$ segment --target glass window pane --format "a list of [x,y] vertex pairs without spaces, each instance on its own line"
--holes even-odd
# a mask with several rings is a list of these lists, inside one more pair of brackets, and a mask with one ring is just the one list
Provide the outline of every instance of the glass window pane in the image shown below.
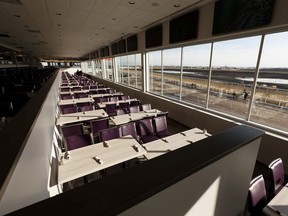
[[182,96],[181,100],[186,102],[193,103],[200,105],[205,106],[206,102],[207,91],[209,71],[209,64],[210,56],[211,44],[205,44],[203,45],[191,46],[183,48],[183,72],[182,79],[183,77],[182,86]]
[[114,80],[113,73],[113,69],[112,58],[108,58],[104,60],[105,68],[105,72],[107,76],[105,77],[110,80]]
[[259,75],[257,81],[257,86],[252,110],[250,120],[264,125],[269,126],[288,132],[287,122],[288,120],[288,51],[288,32],[284,32],[282,33],[273,34],[265,36],[264,44],[261,59]]
[[118,73],[118,81],[121,83],[127,84],[128,86],[128,63],[127,58],[128,60],[127,56],[120,56],[122,57],[117,57]]
[[142,81],[141,64],[141,54],[133,54],[128,56],[128,60],[129,68],[128,66],[129,74],[129,85],[137,88],[141,89],[142,85]]
[[213,52],[211,86],[209,92],[209,108],[242,118],[247,118],[249,104],[253,83],[243,80],[243,78],[253,78],[255,75],[256,66],[261,36],[253,37],[219,42],[214,44]]
[[176,48],[174,49],[168,49],[163,51],[163,95],[179,100],[180,96],[180,76],[181,70],[180,72],[181,66],[181,48]]
[[149,91],[150,91],[157,94],[161,94],[161,82],[162,78],[161,67],[161,51],[156,51],[154,52],[150,52],[148,53],[149,75],[150,87]]

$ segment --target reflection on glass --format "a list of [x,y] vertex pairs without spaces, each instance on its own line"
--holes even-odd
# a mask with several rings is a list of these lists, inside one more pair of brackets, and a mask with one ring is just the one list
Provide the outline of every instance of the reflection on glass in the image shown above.
[[200,105],[205,106],[206,102],[207,89],[209,70],[209,62],[210,56],[211,44],[205,44],[203,45],[191,46],[183,48],[183,69],[182,80],[183,78],[182,85],[182,96],[181,100],[186,102],[193,103]]
[[212,62],[212,69],[211,86],[209,92],[209,102],[208,107],[212,109],[236,116],[245,119],[248,114],[248,110],[252,89],[252,83],[245,80],[242,78],[253,78],[255,75],[256,66],[258,53],[261,37],[257,36],[258,37],[253,37],[214,43]]
[[129,76],[128,71],[128,63],[127,59],[128,60],[127,56],[120,56],[122,57],[117,57],[118,74],[118,81],[121,83],[127,84],[128,86],[128,80]]
[[[250,120],[255,122],[281,130],[288,132],[287,122],[288,120],[288,55],[287,51],[288,49],[288,32],[266,35],[265,37],[262,54],[261,58],[260,69],[257,81],[257,86],[254,99],[253,104]],[[247,82],[252,80],[246,77]]]
[[161,94],[161,82],[162,78],[161,67],[161,51],[156,51],[154,52],[149,52],[148,56],[149,72],[150,91],[157,94]]
[[103,78],[102,69],[101,60],[96,60],[95,63],[95,75],[98,77]]
[[113,73],[113,69],[112,58],[108,58],[103,60],[104,64],[104,73],[106,73],[106,78],[110,80],[114,80]]
[[129,81],[129,85],[140,89],[142,88],[142,84],[141,61],[141,54],[135,54],[133,55],[129,55],[128,58],[128,67]]
[[180,96],[180,88],[181,58],[181,48],[176,48],[174,49],[168,49],[163,51],[163,95],[179,100]]

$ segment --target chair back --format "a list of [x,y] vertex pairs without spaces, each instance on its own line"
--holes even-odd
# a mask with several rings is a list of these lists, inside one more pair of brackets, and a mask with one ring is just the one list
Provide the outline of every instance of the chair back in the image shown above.
[[119,127],[114,127],[105,129],[99,131],[100,141],[107,141],[113,139],[122,137],[121,136],[121,132]]
[[151,118],[146,118],[148,119],[143,119],[139,121],[138,120],[138,124],[139,132],[141,137],[147,135],[154,135],[155,133],[153,125],[153,119]]
[[74,98],[83,98],[88,97],[86,93],[74,93]]
[[155,132],[157,133],[165,131],[168,131],[167,121],[166,116],[158,116],[153,118],[155,126]]
[[111,116],[116,115],[116,111],[117,107],[116,103],[112,103],[114,104],[106,104],[105,110],[108,115]]
[[129,107],[129,112],[132,113],[136,113],[140,112],[140,107],[138,106],[133,106]]
[[100,99],[99,97],[99,101],[102,103],[103,102],[108,102],[109,100],[109,98],[107,97],[102,97]]
[[81,106],[79,107],[79,111],[81,111],[81,112],[94,110],[94,106],[92,105],[87,105],[85,106]]
[[72,95],[70,94],[60,94],[60,98],[63,100],[68,99],[73,99]]
[[121,100],[126,100],[130,99],[130,96],[128,95],[121,95]]
[[61,110],[62,114],[76,113],[78,111],[76,106],[71,106],[69,107],[61,107]]
[[283,188],[284,184],[284,169],[283,162],[281,158],[277,158],[269,164],[270,185],[271,196],[273,197],[275,195]]
[[118,97],[116,96],[111,96],[113,97],[109,97],[109,101],[114,102],[118,101]]
[[140,105],[140,101],[138,100],[134,100],[130,101],[130,107],[135,106],[139,106]]
[[90,125],[91,131],[94,135],[96,134],[101,130],[109,128],[109,118],[100,118],[102,119],[92,120],[90,121]]
[[61,88],[61,92],[69,92],[70,91],[70,87],[63,87],[65,88]]
[[267,196],[266,191],[265,184],[264,180],[263,175],[260,175],[256,177],[250,182],[248,197],[248,210],[252,213],[258,213],[262,212],[262,210],[267,203]]
[[129,106],[129,102],[119,102],[119,108],[122,109],[126,109],[128,112]]
[[116,91],[115,89],[114,89],[108,89],[108,93],[112,94],[117,92]]
[[141,106],[141,110],[144,111],[151,110],[151,104],[142,104]]
[[[98,89],[98,93],[101,94],[106,94],[107,92],[107,90],[106,89]],[[99,88],[99,86],[97,87]]]
[[126,114],[129,112],[127,110],[123,109],[116,109],[115,111],[117,116]]
[[65,137],[77,135],[81,135],[84,134],[84,128],[83,123],[79,123],[77,124],[65,125],[61,126],[61,131],[63,136]]
[[122,136],[131,135],[132,137],[136,139],[138,136],[136,125],[136,123],[134,122],[129,122],[131,123],[127,123],[120,126],[121,131],[122,135]]
[[70,150],[71,150],[87,146],[92,144],[91,138],[89,134],[83,134],[81,135],[77,135],[66,137],[65,138],[66,143],[68,152]]

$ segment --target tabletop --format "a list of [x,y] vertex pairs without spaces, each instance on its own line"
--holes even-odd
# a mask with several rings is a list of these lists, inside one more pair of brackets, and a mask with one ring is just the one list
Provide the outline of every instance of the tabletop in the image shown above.
[[131,98],[133,99],[120,100],[116,101],[102,102],[97,103],[98,107],[103,108],[105,108],[107,104],[116,104],[118,107],[120,103],[122,103],[129,102],[139,100],[135,98]]
[[108,114],[102,109],[96,109],[98,110],[93,110],[89,111],[72,113],[66,114],[61,114],[56,120],[56,125],[61,125],[70,123],[74,123],[84,121],[101,118],[106,117],[108,117]]
[[264,207],[263,212],[266,215],[273,216],[277,216],[282,215],[280,216],[288,215],[288,184],[286,184],[270,202]]
[[194,128],[182,132],[171,135],[161,139],[146,143],[143,145],[147,152],[144,156],[148,159],[151,159],[159,156],[166,153],[185,146],[191,144],[207,137],[211,135],[207,133],[206,133],[202,130],[198,128]]
[[94,99],[90,97],[86,97],[84,98],[70,99],[60,100],[58,101],[58,105],[66,105],[79,103],[88,102],[94,102]]
[[62,159],[63,164],[60,163],[59,168],[58,179],[58,183],[61,184],[75,179],[101,170],[137,157],[143,156],[147,151],[130,135],[119,138],[95,144],[69,151],[69,159]]
[[162,112],[162,111],[155,109],[150,109],[152,110],[143,111],[136,113],[132,113],[121,115],[115,116],[111,116],[110,119],[114,125],[119,125],[127,123],[131,121],[135,121],[140,120],[146,117],[157,116],[157,114],[163,113]]

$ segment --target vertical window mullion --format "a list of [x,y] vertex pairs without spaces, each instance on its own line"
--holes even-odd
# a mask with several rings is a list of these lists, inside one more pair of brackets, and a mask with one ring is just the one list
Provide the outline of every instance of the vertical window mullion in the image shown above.
[[253,85],[249,106],[246,120],[249,121],[251,116],[252,109],[254,101],[255,95],[257,84],[257,80],[259,75],[260,65],[262,53],[263,47],[265,36],[266,35],[262,35],[259,49],[257,61],[255,73]]
[[183,77],[183,47],[181,47],[181,56],[180,60],[181,58],[180,63],[180,82],[179,97],[180,102],[182,99],[182,91]]
[[209,68],[209,74],[207,82],[208,81],[207,89],[206,102],[205,108],[207,109],[209,105],[208,106],[209,102],[209,94],[211,85],[212,69],[212,64],[213,52],[214,42],[212,42],[211,45],[210,53]]

